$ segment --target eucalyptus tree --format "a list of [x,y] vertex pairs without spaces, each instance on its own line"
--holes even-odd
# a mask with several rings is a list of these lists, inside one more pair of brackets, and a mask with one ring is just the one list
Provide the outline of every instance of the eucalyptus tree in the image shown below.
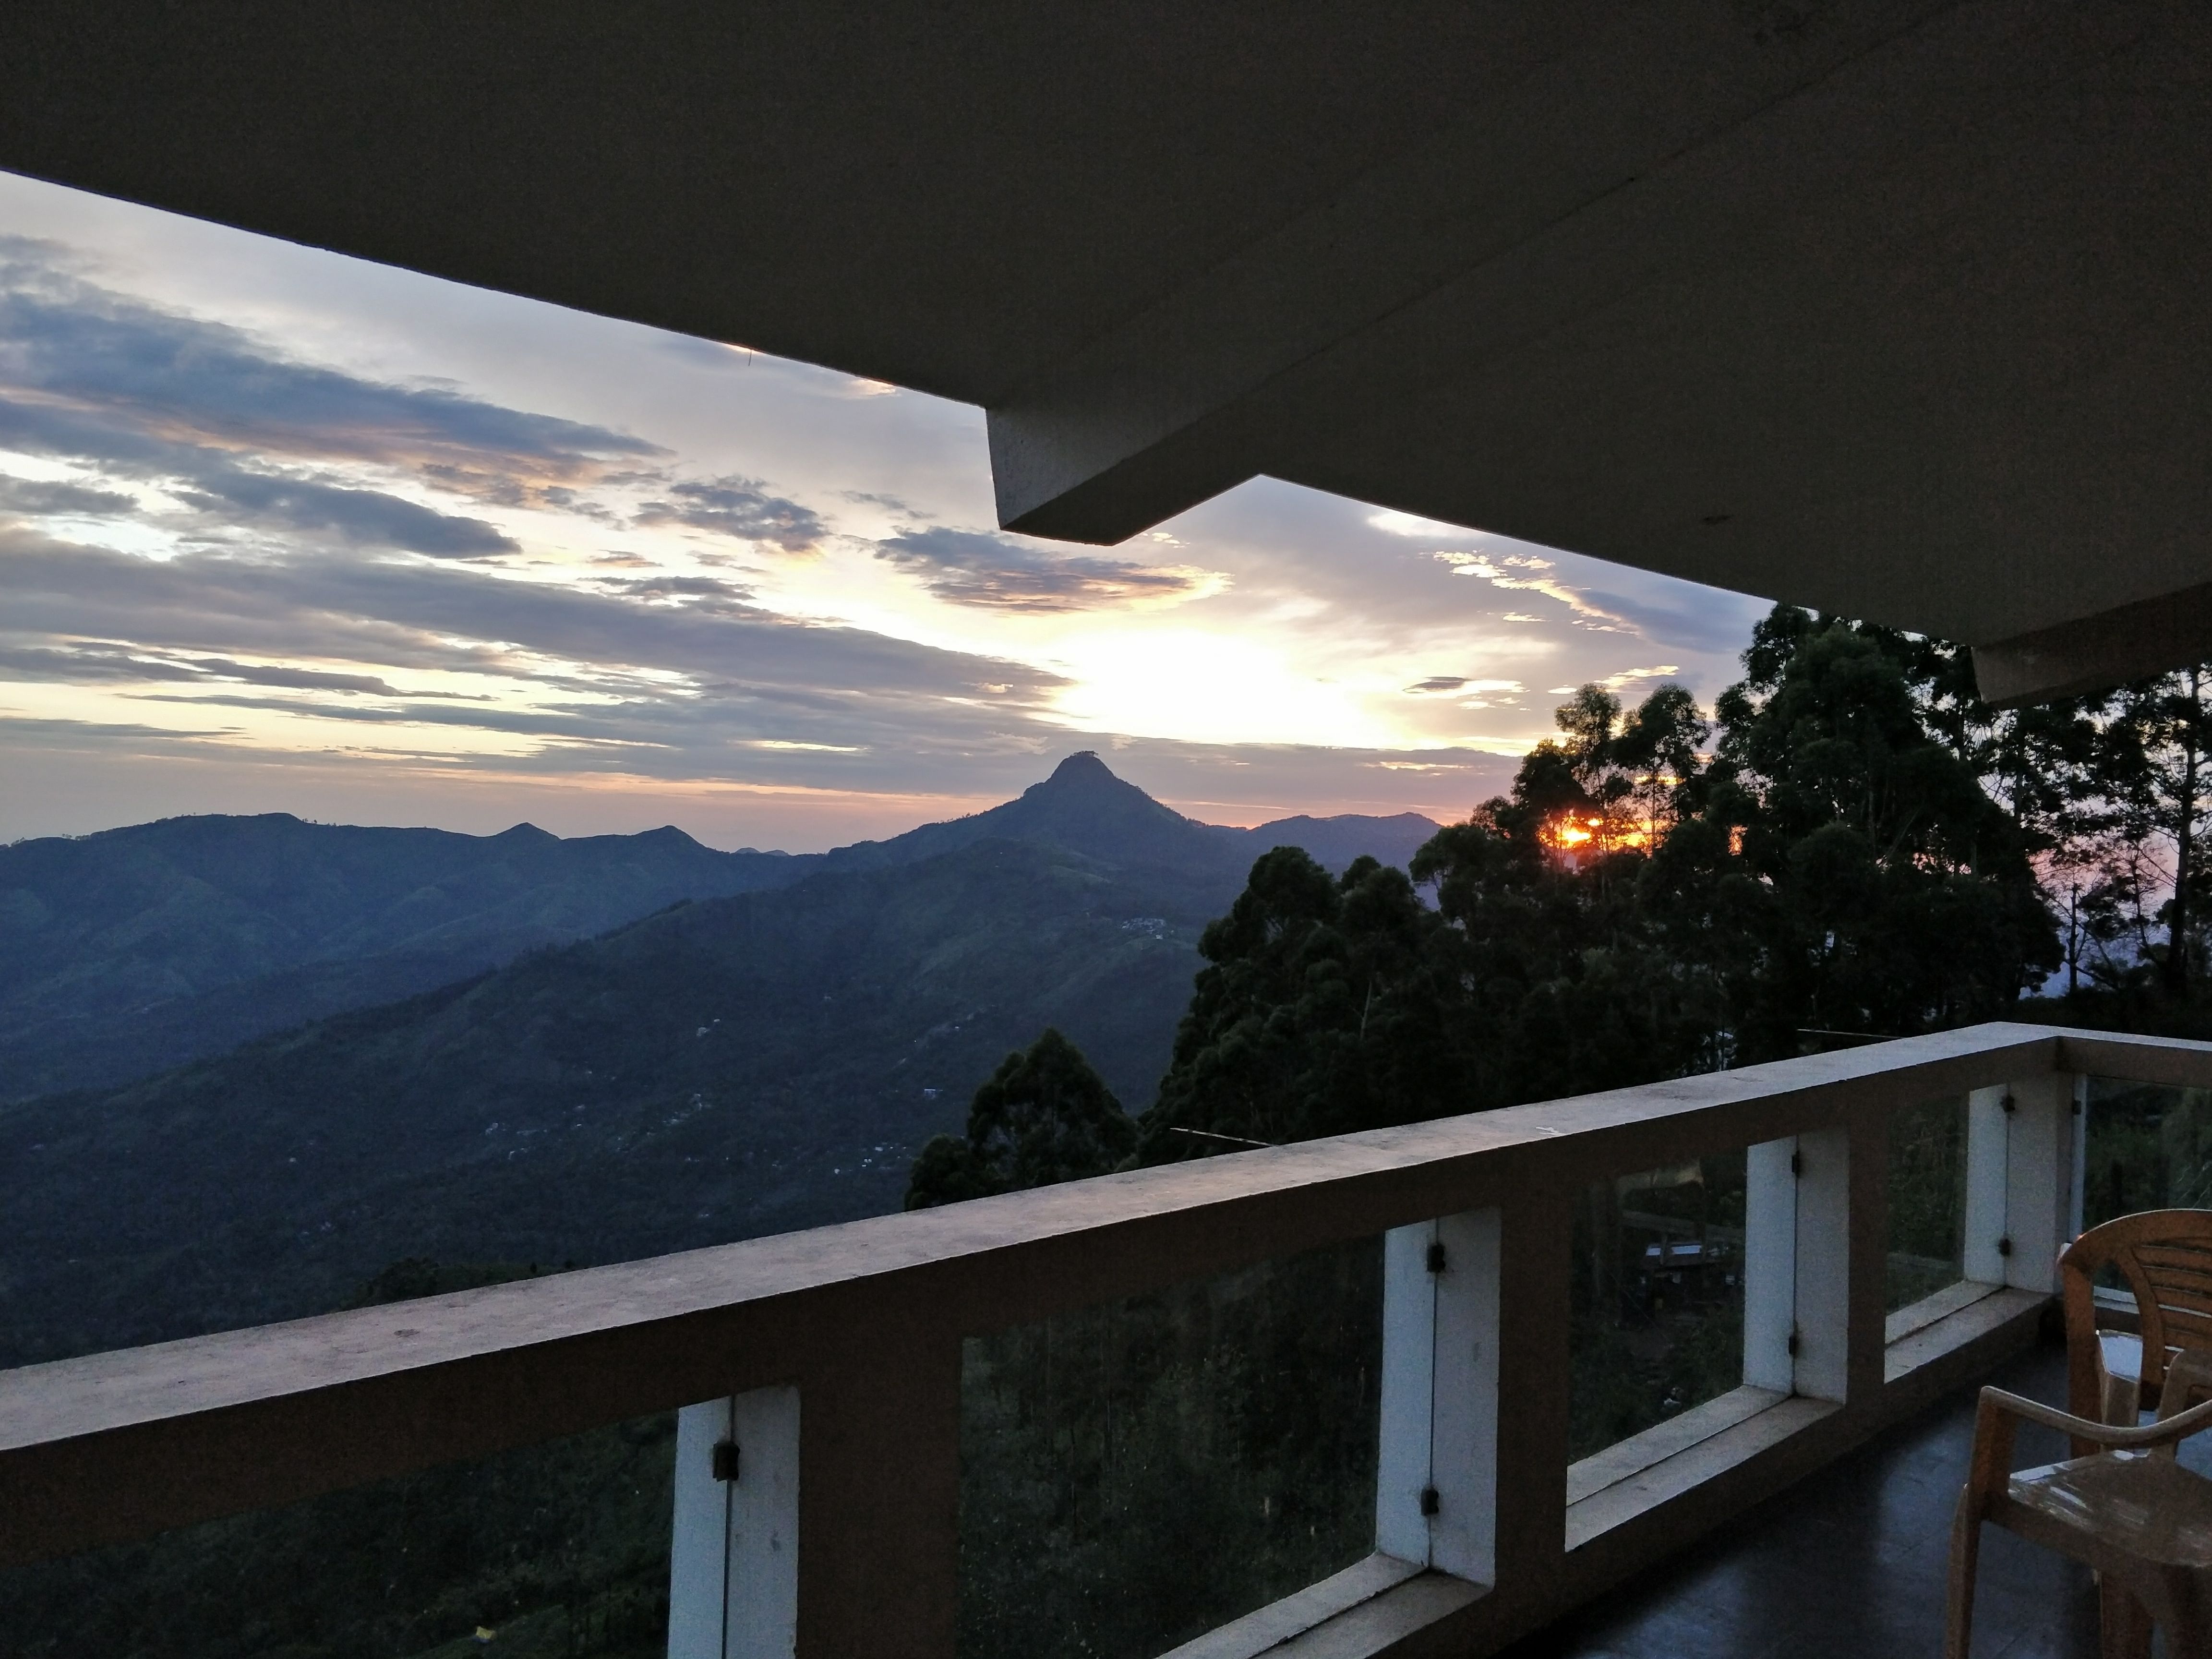
[[1055,1029],[1048,1029],[1026,1050],[1011,1053],[974,1095],[964,1136],[939,1134],[925,1145],[912,1170],[904,1207],[914,1209],[1090,1176],[1111,1170],[1129,1156],[1135,1145],[1135,1125],[1079,1049]]
[[1718,698],[1719,738],[1712,763],[1690,792],[1692,811],[1660,846],[1649,872],[1646,899],[1676,951],[1710,968],[1723,981],[1737,1054],[1753,1060],[1795,1052],[1806,1030],[1895,1036],[1995,1017],[2058,964],[2057,939],[2031,866],[2029,839],[2016,817],[1988,792],[1978,766],[1931,726],[1900,655],[1875,630],[1780,606],[1759,624],[1745,659],[1747,677]]

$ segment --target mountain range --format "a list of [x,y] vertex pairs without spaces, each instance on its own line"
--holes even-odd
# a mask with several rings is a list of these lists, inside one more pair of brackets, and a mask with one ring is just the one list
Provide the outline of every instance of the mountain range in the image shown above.
[[[526,823],[495,836],[308,823],[288,814],[183,817],[73,838],[37,838],[0,848],[0,1100],[123,1083],[308,1021],[422,993],[498,966],[534,948],[592,937],[680,901],[716,898],[788,885],[820,871],[849,872],[909,864],[990,837],[1114,850],[1119,861],[1196,873],[1243,868],[1267,848],[1289,839],[1338,869],[1364,851],[1401,865],[1437,826],[1424,817],[1293,818],[1250,830],[1197,824],[1126,785],[1129,798],[1069,787],[1058,773],[1018,799],[981,813],[820,854],[713,850],[672,826],[636,835],[561,839]],[[1120,783],[1093,755],[1063,763]]]
[[[754,882],[750,890],[685,898],[588,939],[526,948],[501,965],[402,999],[295,1024],[139,1080],[15,1101],[0,1113],[0,1365],[319,1311],[396,1260],[557,1264],[619,1260],[894,1209],[921,1142],[963,1121],[968,1097],[1004,1054],[1055,1024],[1078,1043],[1132,1111],[1149,1104],[1198,965],[1197,933],[1234,898],[1253,858],[1284,836],[1200,824],[1172,812],[1085,753],[1015,800],[970,817],[813,858],[714,854],[671,833],[567,845],[611,863],[628,848],[635,895],[693,857],[697,878]],[[570,925],[587,909],[580,861],[544,890],[579,884],[565,908],[453,878],[445,927],[478,942]],[[1302,839],[1335,864],[1366,850],[1402,863],[1436,826],[1408,814],[1395,819],[1308,821]],[[371,921],[294,936],[412,945],[396,878],[357,904]],[[272,884],[255,890],[270,914],[319,915]]]

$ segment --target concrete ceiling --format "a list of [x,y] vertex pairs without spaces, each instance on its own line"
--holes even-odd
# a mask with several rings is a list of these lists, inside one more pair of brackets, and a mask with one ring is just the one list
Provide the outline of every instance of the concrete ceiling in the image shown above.
[[1526,3],[870,0],[868,4],[133,4],[16,0],[0,18],[0,167],[471,283],[830,365],[984,406],[1003,522],[1042,536],[1112,543],[1258,473],[1627,563],[1970,641],[1991,694],[2027,700],[2212,656],[2212,9],[2124,0],[1558,0]]

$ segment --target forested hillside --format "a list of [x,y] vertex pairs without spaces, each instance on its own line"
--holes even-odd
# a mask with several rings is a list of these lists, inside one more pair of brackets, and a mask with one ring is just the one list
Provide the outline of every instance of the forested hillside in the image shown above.
[[814,878],[791,889],[686,905],[591,942],[537,952],[489,976],[398,1004],[337,1017],[113,1093],[49,1097],[1,1111],[0,1362],[11,1363],[318,1311],[394,1258],[603,1261],[896,1208],[912,1152],[929,1133],[957,1121],[975,1081],[1043,1024],[1062,1024],[1133,1097],[1158,1076],[1195,964],[1196,931],[1236,884],[1135,879],[1065,849],[988,841],[913,867]]
[[564,840],[524,823],[495,836],[309,823],[287,814],[184,817],[74,838],[48,837],[0,847],[0,1101],[71,1089],[108,1088],[320,1018],[416,995],[503,964],[529,949],[591,937],[683,900],[719,897],[790,884],[816,870],[890,869],[993,838],[1106,848],[1118,862],[1238,874],[1262,851],[1289,839],[1334,869],[1364,853],[1402,866],[1437,826],[1424,817],[1296,818],[1249,830],[1197,823],[1152,800],[1086,753],[1066,761],[1057,778],[996,809],[823,854],[714,851],[676,829]]
[[528,952],[501,969],[395,1003],[335,1015],[126,1087],[41,1097],[0,1110],[0,1364],[319,1311],[399,1258],[555,1264],[631,1257],[897,1208],[912,1154],[933,1133],[959,1123],[969,1093],[1007,1052],[1052,1025],[1068,1032],[1126,1100],[1151,1098],[1198,965],[1196,938],[1240,888],[1260,836],[1182,819],[1085,754],[1006,807],[885,843],[790,886],[673,907],[595,939]]
[[0,1100],[68,1088],[108,1086],[330,1013],[414,994],[492,968],[528,949],[593,935],[684,898],[723,896],[797,880],[813,861],[775,854],[715,852],[677,830],[563,840],[524,823],[496,836],[309,823],[287,814],[178,817],[76,838],[42,838],[0,848]]

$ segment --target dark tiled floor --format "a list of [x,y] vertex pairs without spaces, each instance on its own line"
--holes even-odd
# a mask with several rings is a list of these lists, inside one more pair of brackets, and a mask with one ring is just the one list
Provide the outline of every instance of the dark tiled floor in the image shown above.
[[[1968,1457],[1976,1386],[1949,1397],[1743,1516],[1728,1528],[1509,1651],[1513,1659],[1828,1659],[1828,1656],[1938,1656],[1942,1650],[1949,1527]],[[1988,1528],[1981,1551],[1974,1659],[2093,1659],[2098,1650],[2095,1594],[2087,1570]],[[2047,1345],[2020,1358],[1983,1380],[2057,1405],[2064,1401],[2064,1351]],[[2016,1453],[2021,1467],[2065,1455],[2057,1435],[2024,1425]],[[2212,1473],[2212,1435],[2184,1448],[2184,1461]]]

